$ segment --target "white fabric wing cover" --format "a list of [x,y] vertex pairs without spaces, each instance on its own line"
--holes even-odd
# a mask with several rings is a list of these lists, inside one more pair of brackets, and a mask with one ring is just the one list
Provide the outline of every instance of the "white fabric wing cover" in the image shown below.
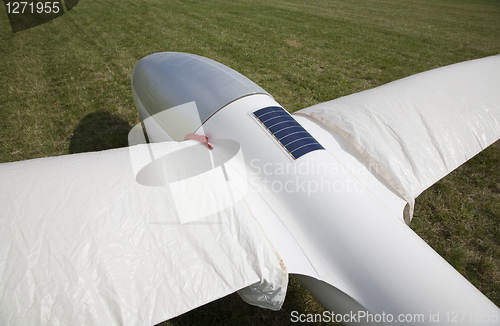
[[[272,247],[253,218],[249,207],[243,200],[210,216],[186,223],[179,220],[170,188],[162,186],[145,186],[136,182],[130,159],[130,149],[142,151],[147,145],[137,145],[132,147],[105,151],[39,159],[0,165],[0,325],[136,325],[155,324],[251,285],[255,291],[245,290],[242,296],[251,303],[273,309],[280,309],[286,291],[287,275]],[[169,152],[178,148],[182,143],[171,142],[153,145]],[[192,205],[197,205],[197,199],[193,198]]]
[[322,121],[342,134],[347,138],[370,159],[379,164],[392,180],[395,187],[411,205],[420,193],[450,172],[500,138],[500,55],[447,66],[401,79],[379,87],[316,105],[302,110],[297,113],[305,114]]

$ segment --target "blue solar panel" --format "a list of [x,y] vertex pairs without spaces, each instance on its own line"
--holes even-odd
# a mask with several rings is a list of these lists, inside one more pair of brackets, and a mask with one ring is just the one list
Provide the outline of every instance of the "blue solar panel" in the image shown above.
[[279,143],[292,157],[293,159],[297,159],[302,156],[312,151],[324,149],[296,120],[281,107],[268,107],[252,112],[255,117],[270,133]]

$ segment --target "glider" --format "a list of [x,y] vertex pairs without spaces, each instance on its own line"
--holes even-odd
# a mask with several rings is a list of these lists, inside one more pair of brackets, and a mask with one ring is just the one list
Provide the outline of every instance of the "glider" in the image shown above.
[[[239,73],[210,59],[186,53],[155,53],[140,60],[132,73],[132,93],[144,126],[136,125],[129,134],[129,147],[118,149],[0,164],[0,324],[10,325],[33,324],[138,325],[159,323],[236,291],[249,303],[271,309],[279,310],[286,294],[288,274],[293,274],[330,310],[342,315],[360,311],[386,318],[376,324],[398,323],[398,316],[421,314],[427,324],[431,313],[441,313],[440,324],[458,324],[444,318],[446,313],[465,312],[460,325],[500,324],[500,310],[445,261],[409,228],[415,199],[425,189],[500,138],[500,55],[460,63],[411,76],[376,88],[306,108],[291,116],[269,93]],[[370,324],[371,320],[343,320],[344,324]]]

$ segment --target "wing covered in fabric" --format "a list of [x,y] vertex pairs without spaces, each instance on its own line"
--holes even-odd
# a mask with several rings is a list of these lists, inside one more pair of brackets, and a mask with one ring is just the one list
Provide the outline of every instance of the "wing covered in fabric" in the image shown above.
[[[44,325],[48,324],[81,325],[140,325],[157,323],[251,285],[258,295],[245,297],[257,299],[253,304],[279,309],[286,293],[287,275],[272,247],[253,218],[250,208],[241,201],[230,207],[222,206],[220,210],[205,217],[184,221],[179,216],[171,187],[149,186],[137,182],[130,156],[132,150],[138,151],[151,150],[150,145],[139,145],[128,148],[0,164],[0,325]],[[184,143],[169,142],[154,145],[156,149],[171,152],[186,147]],[[211,190],[210,177],[223,173],[213,168],[214,174],[203,179],[205,190]],[[211,191],[211,199],[218,203],[219,195]],[[193,197],[191,206],[200,201]]]
[[297,112],[315,118],[341,134],[353,144],[371,162],[379,165],[379,171],[413,207],[414,200],[420,193],[466,161],[500,138],[500,55],[447,66],[401,79],[379,87],[309,107]]

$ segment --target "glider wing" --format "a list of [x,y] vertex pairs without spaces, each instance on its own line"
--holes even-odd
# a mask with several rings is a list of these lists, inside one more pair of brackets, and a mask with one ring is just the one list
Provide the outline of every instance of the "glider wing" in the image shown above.
[[[136,146],[99,152],[44,158],[0,165],[0,283],[0,325],[46,325],[50,324],[79,325],[134,325],[155,324],[251,285],[255,293],[245,292],[244,298],[254,304],[278,310],[283,302],[287,283],[287,275],[272,247],[253,218],[250,208],[241,200],[231,207],[223,207],[212,215],[182,223],[171,188],[163,186],[148,186],[137,182],[130,156],[132,151],[176,152],[194,144],[207,151],[207,147],[191,140],[182,143],[172,142]],[[205,191],[214,185],[206,180],[223,172],[213,168],[212,174],[201,179]],[[216,192],[206,191],[211,195],[210,202],[223,202]],[[201,201],[194,198],[189,205],[194,206]]]
[[323,103],[298,111],[299,114],[304,114],[316,119],[342,135],[362,153],[370,164],[378,164],[378,171],[401,195],[410,205],[410,217],[415,198],[423,191],[494,142],[500,138],[500,55],[496,55],[439,68],[395,81],[379,87]]

